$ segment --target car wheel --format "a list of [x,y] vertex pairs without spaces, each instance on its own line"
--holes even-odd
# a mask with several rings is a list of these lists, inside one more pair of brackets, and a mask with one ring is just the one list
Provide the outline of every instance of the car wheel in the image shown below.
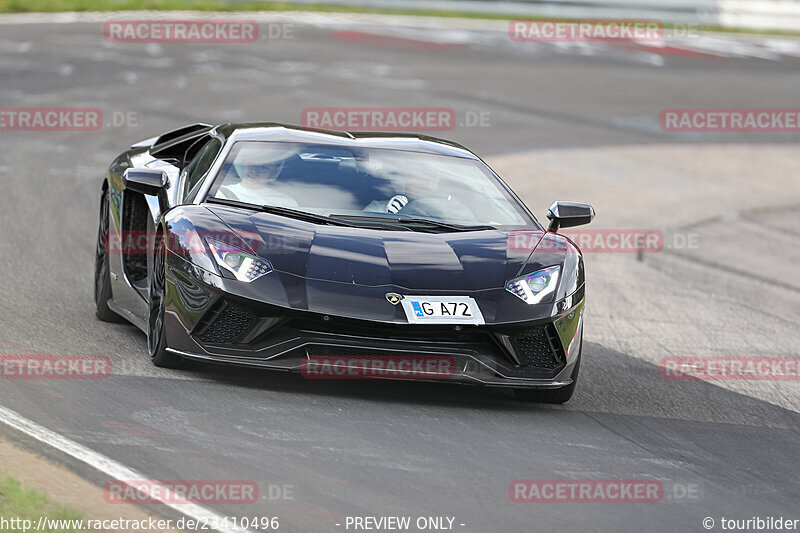
[[556,389],[514,389],[514,394],[517,399],[533,402],[553,404],[562,404],[570,400],[573,395],[577,385],[582,353],[582,334],[581,337],[581,347],[571,376],[572,384]]
[[94,294],[96,307],[96,316],[100,321],[120,323],[125,320],[110,309],[108,303],[112,296],[110,275],[109,256],[107,248],[107,243],[109,227],[109,198],[108,191],[104,190],[101,197],[101,202],[96,253]]
[[166,253],[166,245],[163,235],[159,233],[154,247],[153,270],[150,277],[149,294],[148,331],[148,350],[154,365],[167,368],[181,368],[182,359],[177,355],[167,352],[166,336],[164,330],[165,315],[166,269],[165,261]]

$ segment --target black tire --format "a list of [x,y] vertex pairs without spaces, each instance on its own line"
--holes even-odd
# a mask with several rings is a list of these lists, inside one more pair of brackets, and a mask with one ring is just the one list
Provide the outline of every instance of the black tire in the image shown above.
[[109,200],[108,191],[104,190],[101,196],[99,224],[96,252],[96,259],[94,279],[94,295],[96,307],[96,315],[99,320],[106,322],[120,323],[125,320],[109,308],[108,303],[112,297],[112,292],[110,274],[109,257],[106,244],[109,228]]
[[166,267],[165,263],[166,253],[166,247],[163,234],[159,233],[153,255],[153,269],[150,277],[149,292],[148,333],[147,337],[148,345],[148,351],[155,366],[167,368],[181,368],[183,360],[180,356],[167,352],[167,347],[164,326],[165,313]]
[[572,384],[556,389],[513,389],[514,395],[517,399],[533,402],[551,404],[563,404],[570,400],[573,395],[576,388],[579,374],[582,352],[582,334],[581,336],[581,347],[571,376],[572,380]]

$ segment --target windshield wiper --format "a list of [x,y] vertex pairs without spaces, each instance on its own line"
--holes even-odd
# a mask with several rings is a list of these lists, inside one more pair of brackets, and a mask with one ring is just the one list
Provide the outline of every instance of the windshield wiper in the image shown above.
[[399,223],[407,225],[426,225],[444,229],[448,229],[452,231],[473,231],[494,230],[498,229],[490,225],[463,225],[451,224],[427,219],[407,218],[400,218]]
[[268,205],[260,206],[262,211],[269,213],[305,221],[318,223],[348,226],[353,226],[343,221],[337,221],[325,216],[299,210],[284,207]]
[[330,218],[336,219],[353,220],[362,220],[387,224],[398,224],[405,227],[413,227],[426,226],[456,232],[492,230],[498,229],[493,226],[487,225],[459,225],[446,223],[427,219],[409,218],[398,218],[371,216],[330,214]]
[[325,224],[349,227],[368,227],[362,224],[350,223],[344,220],[337,220],[326,216],[289,208],[277,206],[255,204],[222,198],[208,197],[205,202],[215,203],[227,206],[255,210],[319,224]]

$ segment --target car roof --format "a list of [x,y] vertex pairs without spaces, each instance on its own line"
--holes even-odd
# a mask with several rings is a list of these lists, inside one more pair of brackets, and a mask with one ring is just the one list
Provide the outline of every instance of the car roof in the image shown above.
[[479,158],[463,146],[453,142],[425,135],[390,132],[354,132],[323,130],[270,122],[259,122],[257,123],[228,123],[217,126],[214,131],[231,141],[264,141],[309,143],[366,148],[379,148],[435,154],[474,159]]

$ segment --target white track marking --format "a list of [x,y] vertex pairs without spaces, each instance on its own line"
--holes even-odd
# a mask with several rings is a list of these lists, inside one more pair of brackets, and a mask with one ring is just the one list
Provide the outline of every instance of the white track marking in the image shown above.
[[[144,481],[147,486],[160,487],[159,494],[167,494],[166,488],[153,481],[148,479],[138,472],[118,462],[35,423],[29,420],[12,410],[0,406],[0,422],[9,426],[43,443],[55,448],[119,481],[133,480]],[[149,494],[152,499],[156,500],[188,517],[203,523],[212,524],[219,524],[223,523],[224,516],[199,505],[190,503],[184,504],[165,501],[157,495]],[[249,533],[249,530],[236,527],[226,527],[215,530],[225,533]]]

